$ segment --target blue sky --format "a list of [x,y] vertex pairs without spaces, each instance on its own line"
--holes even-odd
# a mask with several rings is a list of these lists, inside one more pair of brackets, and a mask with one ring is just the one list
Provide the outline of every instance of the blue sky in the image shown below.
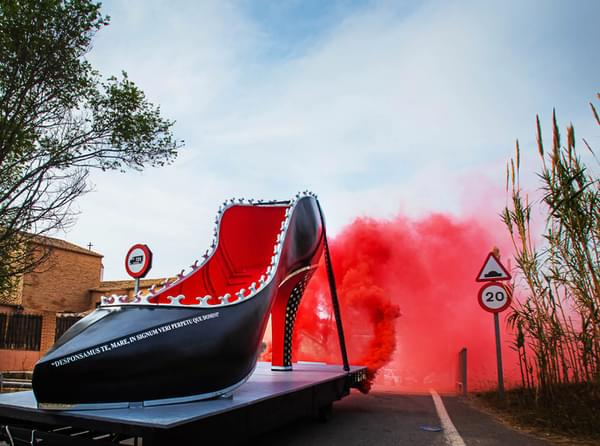
[[600,59],[598,55],[600,3],[596,1],[451,1],[201,1],[104,1],[103,10],[112,17],[111,25],[98,33],[89,59],[105,76],[125,70],[168,117],[177,121],[174,132],[187,143],[173,166],[136,173],[93,173],[94,191],[79,201],[80,220],[64,237],[83,246],[91,241],[103,255],[107,280],[124,278],[123,257],[131,243],[147,242],[155,252],[153,276],[174,274],[197,258],[209,241],[214,215],[220,202],[229,197],[285,198],[307,188],[319,194],[333,234],[358,215],[386,218],[401,213],[414,217],[434,211],[463,215],[476,211],[497,215],[503,203],[504,167],[513,152],[515,138],[522,140],[526,170],[535,168],[534,121],[537,112],[547,125],[554,106],[563,126],[572,120],[578,134],[600,147],[599,131],[593,125],[588,104],[600,88]]
[[268,41],[263,50],[263,61],[267,64],[283,58],[301,57],[314,45],[324,38],[346,17],[372,6],[372,1],[321,1],[317,0],[295,1],[277,1],[261,0],[259,1],[247,1],[240,3],[242,13],[255,23]]

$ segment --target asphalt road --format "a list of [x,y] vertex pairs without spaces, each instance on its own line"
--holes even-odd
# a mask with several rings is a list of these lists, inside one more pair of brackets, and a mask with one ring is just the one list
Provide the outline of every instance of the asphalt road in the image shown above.
[[[247,444],[266,446],[272,445],[327,446],[389,445],[400,446],[404,445],[417,446],[488,446],[507,445],[530,446],[551,446],[549,443],[515,431],[498,422],[491,416],[481,412],[460,398],[442,396],[442,405],[450,420],[450,429],[442,422],[431,395],[412,395],[375,391],[365,395],[354,391],[351,395],[334,404],[332,418],[325,422],[308,419],[298,421],[279,429],[249,440]],[[7,445],[0,440],[0,446]],[[451,436],[453,426],[455,435]]]
[[423,430],[422,427],[438,428],[442,425],[431,395],[407,395],[378,392],[373,392],[367,395],[355,393],[334,404],[333,416],[327,423],[310,420],[303,420],[262,436],[253,439],[249,444],[272,445],[333,446],[384,445],[439,446],[449,445],[484,446],[509,445],[530,446],[549,446],[549,443],[515,431],[495,421],[492,417],[477,410],[458,397],[442,397],[443,404],[463,444],[454,437],[454,443],[446,438],[448,433],[443,431],[435,432]]

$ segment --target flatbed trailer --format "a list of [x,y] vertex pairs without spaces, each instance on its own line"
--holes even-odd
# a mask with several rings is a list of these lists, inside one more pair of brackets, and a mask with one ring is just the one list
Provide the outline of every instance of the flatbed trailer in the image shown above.
[[229,396],[216,399],[169,405],[115,409],[66,411],[51,411],[39,409],[32,391],[0,394],[0,437],[10,445],[12,440],[13,444],[72,445],[129,444],[139,445],[200,444],[202,439],[219,438],[220,444],[241,441],[276,428],[297,419],[310,416],[326,417],[331,410],[332,403],[348,395],[352,387],[358,387],[366,378],[366,367],[352,366],[345,372],[341,366],[312,363],[294,363],[294,371],[271,371],[269,363],[259,362],[250,379]]

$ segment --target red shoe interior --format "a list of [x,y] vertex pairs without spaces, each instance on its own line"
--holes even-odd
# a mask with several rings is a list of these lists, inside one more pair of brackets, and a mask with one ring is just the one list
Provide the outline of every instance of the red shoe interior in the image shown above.
[[257,282],[260,275],[264,274],[270,264],[274,246],[285,215],[286,206],[250,206],[238,205],[227,209],[221,220],[218,245],[216,251],[204,265],[183,280],[149,300],[154,303],[169,303],[168,296],[186,295],[185,299],[180,302],[184,304],[198,304],[196,297],[213,296],[209,303],[214,304],[220,303],[217,297],[228,293],[233,297],[229,300],[236,300],[236,293],[242,288],[247,288],[253,282]]

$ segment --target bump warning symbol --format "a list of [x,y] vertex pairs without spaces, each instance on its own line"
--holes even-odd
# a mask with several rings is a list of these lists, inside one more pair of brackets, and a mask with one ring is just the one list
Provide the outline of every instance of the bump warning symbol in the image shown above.
[[511,276],[507,269],[503,266],[498,258],[493,253],[489,253],[476,279],[477,282],[495,281],[499,281],[510,280]]

